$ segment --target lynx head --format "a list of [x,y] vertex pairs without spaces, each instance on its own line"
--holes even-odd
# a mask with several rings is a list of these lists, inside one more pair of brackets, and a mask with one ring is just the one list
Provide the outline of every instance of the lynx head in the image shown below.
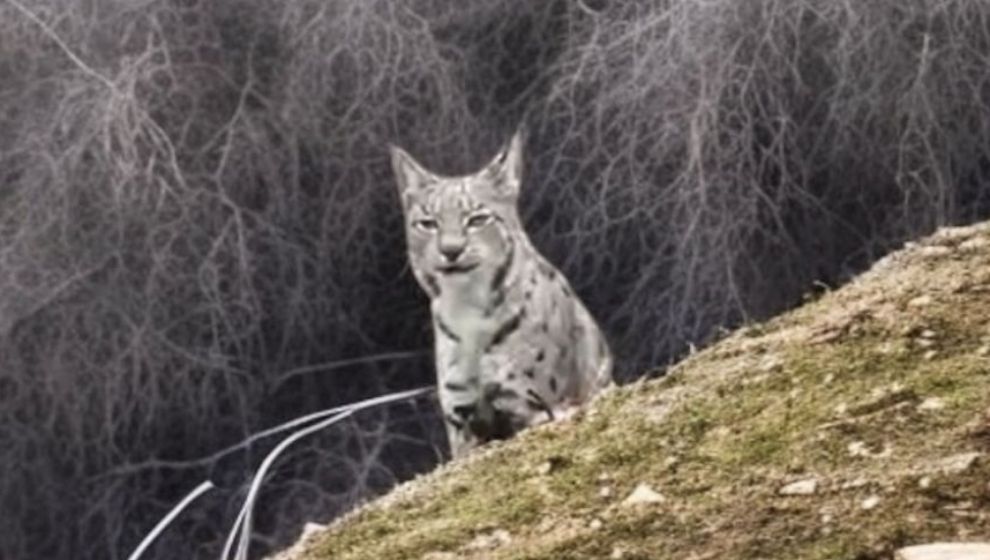
[[432,295],[438,294],[437,278],[497,274],[505,269],[511,259],[516,236],[521,233],[516,205],[521,179],[521,136],[518,132],[499,153],[478,172],[463,176],[440,176],[425,169],[407,153],[398,147],[391,147],[392,163],[404,212],[410,263],[424,289]]

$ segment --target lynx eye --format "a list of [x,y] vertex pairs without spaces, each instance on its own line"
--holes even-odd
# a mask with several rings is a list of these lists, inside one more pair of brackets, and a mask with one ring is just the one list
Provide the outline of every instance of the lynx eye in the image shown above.
[[492,215],[486,212],[482,212],[471,215],[466,222],[467,227],[475,229],[482,227],[488,224],[492,221]]
[[438,223],[435,219],[429,218],[420,218],[422,219],[415,220],[413,224],[415,228],[425,231],[435,231],[438,227]]

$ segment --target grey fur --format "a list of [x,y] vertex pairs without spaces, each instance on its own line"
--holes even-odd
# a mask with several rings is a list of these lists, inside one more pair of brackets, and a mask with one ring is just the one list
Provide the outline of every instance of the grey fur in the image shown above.
[[521,429],[554,419],[572,407],[580,405],[611,383],[612,359],[605,338],[588,311],[575,296],[565,277],[536,251],[522,227],[516,207],[522,172],[522,139],[518,132],[490,163],[476,173],[464,176],[442,176],[430,173],[401,148],[391,147],[392,161],[405,216],[407,243],[411,268],[424,291],[431,297],[439,394],[453,455],[459,457],[488,440],[509,437]]

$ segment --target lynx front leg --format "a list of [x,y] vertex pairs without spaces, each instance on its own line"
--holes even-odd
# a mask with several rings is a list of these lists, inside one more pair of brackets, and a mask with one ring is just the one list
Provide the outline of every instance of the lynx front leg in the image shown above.
[[448,423],[447,428],[447,435],[452,457],[456,459],[466,456],[473,449],[479,445],[477,438],[464,427],[459,428]]
[[477,428],[495,423],[490,405],[486,407],[481,386],[481,357],[485,339],[477,328],[466,328],[461,324],[456,333],[441,320],[437,318],[438,331],[436,335],[445,337],[438,346],[438,359],[437,363],[440,398],[452,454],[454,458],[461,457],[484,441],[486,430]]

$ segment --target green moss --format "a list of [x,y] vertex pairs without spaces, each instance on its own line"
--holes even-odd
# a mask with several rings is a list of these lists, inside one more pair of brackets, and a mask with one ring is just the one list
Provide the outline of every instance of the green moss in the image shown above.
[[[962,472],[942,473],[934,463],[944,457],[975,450],[990,454],[990,437],[977,429],[990,407],[990,360],[980,353],[990,338],[990,275],[973,274],[968,267],[986,268],[990,258],[984,251],[933,266],[921,256],[908,252],[893,266],[766,324],[751,326],[676,366],[668,377],[611,391],[580,419],[532,430],[423,482],[388,505],[371,506],[315,540],[303,559],[413,559],[448,552],[448,558],[535,559],[665,558],[684,557],[750,559],[887,559],[896,547],[929,539],[990,538],[990,460]],[[639,484],[646,484],[667,498],[662,503],[627,506],[621,502]],[[778,491],[787,484],[805,478],[819,482],[814,495],[783,496]],[[486,548],[478,538],[504,529],[511,538]],[[933,303],[919,308],[909,302],[920,293],[933,295]],[[965,291],[951,286],[959,277],[976,277]]]

